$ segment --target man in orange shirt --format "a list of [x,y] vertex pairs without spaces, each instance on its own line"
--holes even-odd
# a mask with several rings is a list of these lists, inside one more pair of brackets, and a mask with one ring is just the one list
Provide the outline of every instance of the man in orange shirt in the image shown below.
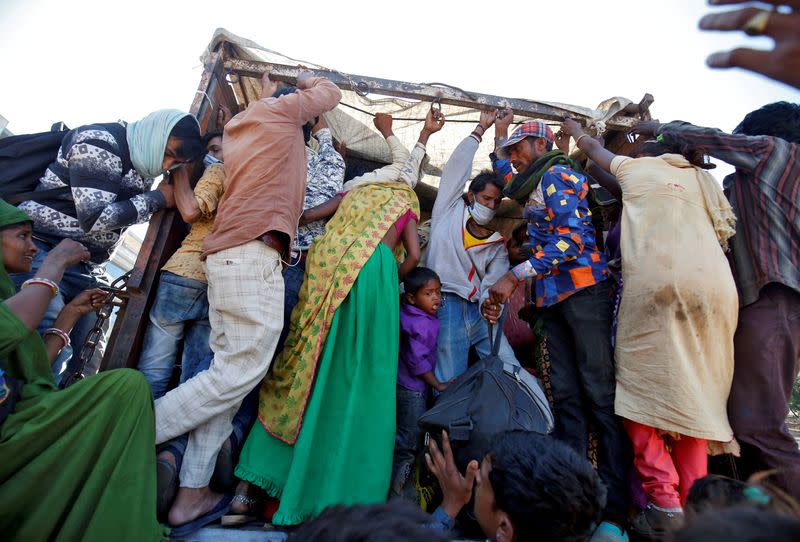
[[341,97],[339,89],[328,80],[301,73],[297,78],[297,92],[273,98],[277,86],[266,73],[262,79],[261,98],[231,120],[224,129],[226,181],[213,229],[204,242],[211,330],[210,345],[215,355],[211,367],[168,393],[156,402],[156,442],[160,443],[188,432],[190,436],[180,475],[180,488],[169,514],[174,536],[183,536],[224,514],[232,498],[214,493],[208,487],[217,454],[231,431],[231,421],[245,395],[263,379],[269,367],[282,328],[284,287],[280,264],[288,259],[288,249],[296,232],[303,205],[307,171],[303,126],[337,105]]

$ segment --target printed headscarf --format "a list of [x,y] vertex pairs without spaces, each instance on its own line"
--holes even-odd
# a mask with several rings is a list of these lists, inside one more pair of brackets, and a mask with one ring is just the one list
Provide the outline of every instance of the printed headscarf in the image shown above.
[[164,154],[169,136],[175,125],[185,117],[189,116],[194,117],[182,111],[174,109],[163,109],[151,113],[142,119],[128,124],[127,129],[127,140],[132,164],[138,173],[145,178],[153,178],[163,173],[162,166]]

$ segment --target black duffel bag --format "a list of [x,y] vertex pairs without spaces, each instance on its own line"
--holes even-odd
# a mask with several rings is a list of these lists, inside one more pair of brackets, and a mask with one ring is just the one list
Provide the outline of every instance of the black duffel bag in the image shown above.
[[[553,430],[554,420],[547,398],[537,380],[522,367],[504,362],[498,357],[503,322],[508,309],[506,306],[496,326],[489,325],[489,337],[491,354],[476,363],[461,375],[440,394],[433,407],[420,416],[419,424],[430,436],[439,439],[443,430],[447,430],[457,466],[463,471],[471,459],[481,460],[487,451],[494,435],[508,430],[521,430],[547,434]],[[497,329],[493,338],[493,327]]]
[[61,187],[36,191],[40,179],[49,165],[55,161],[62,142],[68,131],[64,123],[55,123],[49,132],[17,135],[0,139],[0,198],[13,205],[29,200],[40,201],[44,199],[69,193],[70,187]]

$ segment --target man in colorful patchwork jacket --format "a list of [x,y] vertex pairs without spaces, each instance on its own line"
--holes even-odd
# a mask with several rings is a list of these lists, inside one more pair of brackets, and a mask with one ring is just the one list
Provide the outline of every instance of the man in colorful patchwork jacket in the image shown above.
[[550,376],[556,421],[556,436],[586,456],[590,421],[594,422],[599,442],[598,471],[609,491],[605,517],[622,534],[620,526],[626,515],[628,500],[626,482],[629,465],[629,444],[620,421],[614,414],[615,375],[611,335],[614,294],[605,259],[597,247],[588,202],[589,182],[562,151],[553,149],[554,137],[549,127],[541,121],[527,121],[516,129],[509,139],[504,138],[513,116],[507,114],[496,122],[496,133],[500,139],[497,150],[501,158],[507,158],[518,173],[505,188],[503,194],[523,204],[533,256],[504,274],[489,290],[489,297],[482,305],[482,312],[489,321],[496,321],[502,307],[518,285],[528,278],[535,279],[535,304],[545,311],[545,327],[551,362]]

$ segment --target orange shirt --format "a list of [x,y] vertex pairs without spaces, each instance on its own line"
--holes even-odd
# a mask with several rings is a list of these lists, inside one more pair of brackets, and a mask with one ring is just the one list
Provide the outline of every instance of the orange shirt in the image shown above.
[[283,232],[292,240],[295,234],[303,205],[307,174],[305,146],[301,127],[321,114],[334,108],[341,98],[341,91],[325,78],[312,78],[307,81],[305,89],[275,98],[270,97],[251,103],[247,109],[234,117],[224,128],[225,171],[226,175],[224,194],[219,205],[213,229],[204,241],[204,256],[246,243],[269,231]]

